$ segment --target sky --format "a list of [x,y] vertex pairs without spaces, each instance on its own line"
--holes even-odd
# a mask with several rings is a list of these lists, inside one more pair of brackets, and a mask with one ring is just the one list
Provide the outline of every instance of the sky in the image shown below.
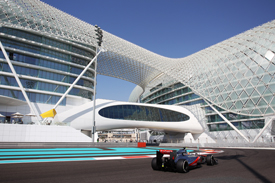
[[[104,30],[112,34],[122,38],[146,49],[161,55],[172,58],[180,58],[185,57],[241,33],[275,19],[275,0],[41,0],[44,2],[81,20],[93,25],[97,24]],[[118,79],[100,75],[97,76],[97,93],[96,98],[108,99],[122,101],[128,101],[129,96],[136,85],[132,83]]]

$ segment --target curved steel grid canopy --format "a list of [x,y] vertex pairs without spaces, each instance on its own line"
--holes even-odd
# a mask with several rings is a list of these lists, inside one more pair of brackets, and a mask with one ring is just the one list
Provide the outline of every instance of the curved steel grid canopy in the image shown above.
[[[129,42],[104,31],[103,46],[107,51],[101,54],[98,60],[98,71],[100,74],[118,78],[132,82],[144,88],[149,82],[163,73],[183,83],[188,86],[197,94],[210,101],[210,102],[227,110],[237,112],[241,114],[260,115],[269,115],[275,113],[275,77],[275,65],[274,61],[275,45],[275,20],[260,26],[184,58],[174,59],[161,56],[149,51]],[[0,0],[0,4],[1,8],[0,12],[1,26],[7,26],[50,35],[56,37],[85,44],[96,46],[94,26],[80,20],[38,0]]]

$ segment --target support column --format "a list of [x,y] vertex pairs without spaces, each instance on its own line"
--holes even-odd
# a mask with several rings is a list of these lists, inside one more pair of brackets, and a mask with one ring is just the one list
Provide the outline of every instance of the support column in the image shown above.
[[255,138],[252,143],[256,143],[255,142],[261,135],[264,131],[269,125],[274,119],[275,121],[275,118],[271,118],[265,125],[260,132]]
[[31,105],[30,101],[20,80],[11,62],[3,45],[2,44],[1,40],[0,42],[0,46],[6,60],[7,61],[10,68],[17,82],[24,97],[27,102],[29,107],[30,107],[32,113],[33,112],[36,116],[38,120],[38,125],[39,123],[40,125],[39,121],[41,121],[41,119],[37,111],[38,110],[34,110],[35,108]]
[[218,114],[225,122],[226,120],[226,124],[227,123],[240,135],[248,142],[250,141],[235,127],[228,119],[227,119],[216,109],[205,99],[203,100]]
[[100,50],[96,55],[84,69],[75,80],[70,86],[67,90],[62,96],[52,109],[48,111],[41,114],[41,116],[44,118],[43,122],[45,121],[47,117],[54,117],[56,115],[56,111],[55,110],[59,105],[62,101],[67,95],[76,84],[79,80],[84,74],[87,70],[97,58],[97,57],[101,52],[103,50]]
[[97,58],[97,56],[101,53],[101,49],[96,55],[84,69],[76,79],[67,90],[62,96],[53,108],[54,109],[56,109],[58,106],[67,95],[79,80],[84,74],[87,70]]

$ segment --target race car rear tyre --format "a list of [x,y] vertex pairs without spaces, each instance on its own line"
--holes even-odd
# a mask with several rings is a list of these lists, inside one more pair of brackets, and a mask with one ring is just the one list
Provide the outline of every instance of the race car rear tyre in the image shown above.
[[161,168],[157,163],[157,158],[153,158],[151,162],[151,166],[153,170],[160,170]]
[[189,170],[189,166],[188,161],[184,159],[181,159],[177,161],[176,166],[177,171],[181,173],[187,173]]
[[213,166],[215,162],[213,155],[207,155],[206,160],[207,165]]

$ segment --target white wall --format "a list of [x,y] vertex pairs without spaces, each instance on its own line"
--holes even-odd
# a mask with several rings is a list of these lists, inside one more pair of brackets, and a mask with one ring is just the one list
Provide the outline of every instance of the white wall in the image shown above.
[[5,124],[0,124],[0,142],[91,142],[91,138],[82,133],[78,130],[76,130],[73,128],[69,126],[53,126],[39,125]]

